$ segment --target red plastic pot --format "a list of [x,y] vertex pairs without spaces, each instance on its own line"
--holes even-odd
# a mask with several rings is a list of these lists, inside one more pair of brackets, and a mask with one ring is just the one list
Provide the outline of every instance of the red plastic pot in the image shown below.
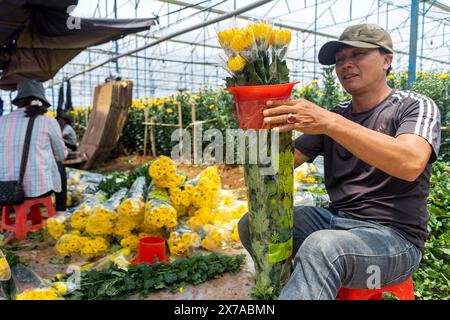
[[273,85],[251,86],[234,87],[226,88],[225,90],[229,91],[234,95],[236,106],[236,113],[239,125],[241,129],[265,129],[263,120],[264,118],[262,113],[266,107],[266,102],[270,100],[276,101],[289,99],[293,88],[298,82],[292,82],[292,83]]
[[154,265],[154,257],[156,256],[159,262],[163,262],[168,263],[171,261],[166,257],[165,248],[165,239],[160,237],[146,237],[140,239],[138,249],[138,255],[136,259],[132,261],[132,264],[149,263],[147,264]]

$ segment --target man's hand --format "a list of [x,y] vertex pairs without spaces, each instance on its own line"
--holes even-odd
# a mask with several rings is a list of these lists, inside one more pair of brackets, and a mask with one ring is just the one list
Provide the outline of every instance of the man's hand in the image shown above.
[[[276,128],[281,132],[286,132],[294,130],[297,130],[307,134],[317,135],[318,134],[326,134],[327,131],[330,125],[338,115],[304,99],[300,99],[298,100],[290,100],[282,102],[268,101],[266,106],[268,108],[263,112],[264,118],[264,123],[272,128]],[[290,113],[296,117],[296,123],[289,124],[287,120]]]

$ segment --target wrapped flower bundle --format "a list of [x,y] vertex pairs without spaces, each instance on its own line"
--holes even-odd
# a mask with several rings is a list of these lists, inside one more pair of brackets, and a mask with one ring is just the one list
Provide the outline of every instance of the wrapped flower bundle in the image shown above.
[[85,232],[91,236],[104,236],[102,237],[110,236],[113,232],[114,224],[118,217],[118,216],[115,210],[122,202],[126,195],[128,190],[125,188],[123,188],[110,197],[107,201],[95,208],[93,213],[88,217]]
[[91,195],[87,197],[77,206],[67,211],[63,214],[48,219],[45,224],[45,230],[47,235],[51,238],[56,241],[63,235],[67,232],[69,227],[80,231],[84,230],[86,226],[87,220],[91,212],[93,206],[97,205],[104,202],[107,198],[103,192],[99,192],[94,195]]
[[11,271],[7,260],[2,251],[0,249],[0,281],[6,281],[10,279],[11,275]]
[[288,46],[291,40],[291,31],[284,29],[277,29],[267,23],[260,21],[249,25],[245,28],[232,28],[218,32],[218,40],[225,53],[223,60],[226,69],[232,75],[226,79],[227,87],[247,86],[281,84],[289,83],[289,71],[285,59]]
[[[294,162],[292,133],[279,133],[264,125],[263,110],[268,100],[277,101],[289,99],[294,83],[289,83],[289,72],[286,62],[286,54],[291,38],[290,30],[278,29],[269,24],[260,21],[243,28],[231,28],[218,32],[218,40],[225,53],[224,66],[231,76],[226,79],[227,90],[234,95],[236,106],[236,115],[240,128],[246,130],[258,130],[255,141],[245,146],[249,153],[244,156],[244,174],[248,192],[250,231],[252,246],[252,255],[256,271],[256,284],[251,295],[257,299],[276,299],[284,285],[289,279],[291,267],[293,214],[293,170]],[[215,245],[220,237],[216,231],[211,236],[211,241],[204,241],[207,247]],[[271,154],[272,161],[269,165],[260,157]],[[256,155],[256,161],[251,162],[249,154]],[[233,230],[234,240],[237,236],[237,232]],[[269,137],[263,141],[262,136]]]
[[179,226],[171,230],[168,241],[167,241],[171,255],[176,257],[183,256],[189,256],[193,254],[195,250],[199,248],[201,244],[201,239],[198,233],[193,231],[185,226]]
[[143,220],[145,209],[145,195],[147,187],[145,177],[138,177],[134,182],[131,187],[125,199],[117,209],[117,212],[123,217],[125,217],[139,221]]
[[149,166],[149,174],[152,179],[152,182],[159,188],[172,188],[180,186],[185,180],[186,176],[177,173],[176,163],[171,159],[165,156],[161,156]]
[[174,207],[170,203],[170,197],[167,190],[157,187],[152,183],[149,188],[148,193],[147,200],[145,208],[145,218],[144,222],[150,227],[156,228],[169,227],[173,227],[177,225],[177,213]]

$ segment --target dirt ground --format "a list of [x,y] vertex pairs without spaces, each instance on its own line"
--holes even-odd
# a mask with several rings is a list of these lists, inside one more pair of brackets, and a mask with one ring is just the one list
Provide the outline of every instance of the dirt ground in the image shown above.
[[[186,286],[181,293],[174,294],[167,290],[162,290],[150,295],[147,299],[152,300],[196,300],[200,299],[211,300],[243,300],[250,299],[250,293],[254,283],[254,266],[251,258],[241,244],[233,248],[227,248],[222,252],[226,254],[246,254],[246,261],[237,275],[226,274],[222,277],[196,286],[190,285]],[[64,274],[69,264],[82,265],[88,261],[78,258],[72,258],[68,264],[59,259],[52,244],[44,240],[41,232],[33,234],[31,239],[20,241],[14,241],[8,245],[26,264],[42,278],[50,280],[56,274]],[[245,186],[242,167],[218,165],[218,169],[222,182],[222,188],[236,190],[244,199],[245,195]],[[130,156],[128,157],[120,157],[106,163],[94,171],[101,173],[106,173],[114,171],[120,171],[124,172],[132,170],[141,164],[152,159],[150,156],[144,159],[140,156]],[[178,169],[193,178],[206,167],[186,165],[178,165]],[[128,298],[134,300],[140,298],[136,295]]]
[[[238,191],[240,195],[245,196],[245,183],[243,170],[241,166],[230,166],[222,164],[217,165],[223,189],[232,189]],[[125,156],[119,157],[104,164],[99,168],[91,170],[103,174],[115,171],[126,172],[131,171],[140,165],[155,159],[152,157],[144,157],[137,155],[133,155],[131,156]],[[200,166],[181,164],[177,166],[179,171],[186,173],[191,178],[195,177],[207,166]]]

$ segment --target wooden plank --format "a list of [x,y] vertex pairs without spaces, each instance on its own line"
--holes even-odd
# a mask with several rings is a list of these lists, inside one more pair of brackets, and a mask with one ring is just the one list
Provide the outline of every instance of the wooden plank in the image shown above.
[[111,82],[97,86],[94,95],[94,105],[85,135],[79,149],[80,152],[85,152],[89,160],[83,165],[82,169],[89,169],[102,164],[108,157],[110,153],[116,146],[126,121],[129,107],[131,105],[132,91],[132,82],[128,80]]

